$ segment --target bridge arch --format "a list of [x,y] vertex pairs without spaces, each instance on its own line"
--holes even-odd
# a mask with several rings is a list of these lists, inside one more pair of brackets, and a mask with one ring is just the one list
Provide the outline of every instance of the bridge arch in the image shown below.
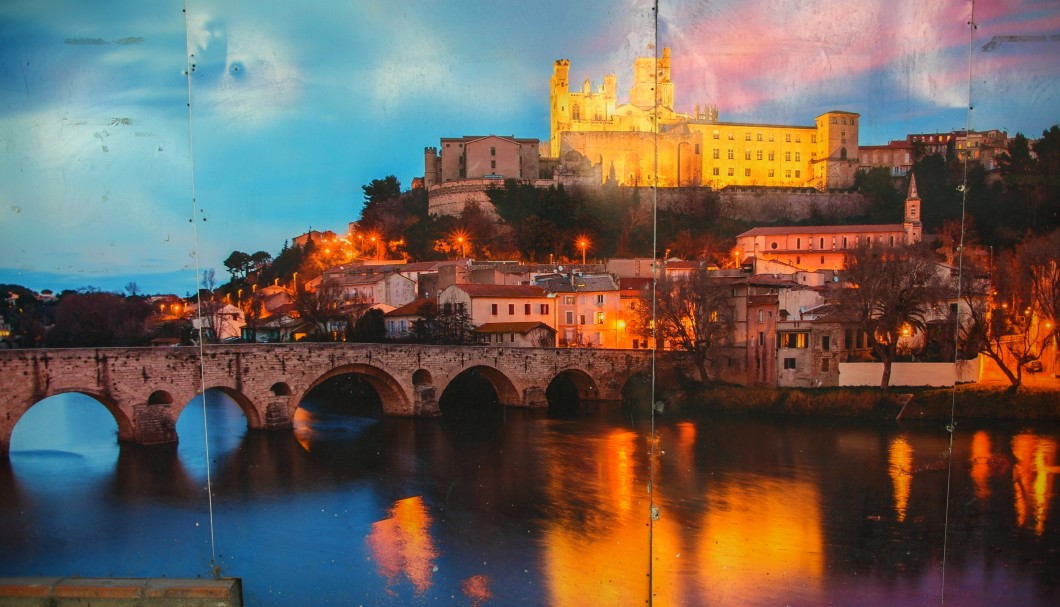
[[102,394],[87,390],[64,389],[52,391],[37,399],[20,411],[16,413],[9,423],[3,425],[3,436],[0,436],[0,445],[9,446],[13,432],[18,423],[31,408],[52,397],[64,394],[80,394],[89,397],[104,406],[114,419],[118,428],[118,434],[117,438],[119,442],[134,442],[136,438],[136,431],[132,421],[125,412],[113,400]]
[[499,405],[517,406],[522,404],[522,396],[511,379],[503,372],[489,365],[476,365],[462,370],[451,378],[449,380],[439,394],[444,395],[445,391],[458,379],[469,374],[476,374],[486,380],[495,391]]
[[297,400],[293,401],[296,406],[315,388],[331,378],[343,375],[353,374],[363,378],[376,392],[383,406],[383,413],[389,415],[406,415],[411,407],[410,398],[398,380],[385,370],[367,364],[356,363],[338,366],[322,374],[304,388],[297,393]]
[[[247,427],[253,429],[259,429],[263,427],[263,422],[261,413],[252,400],[239,390],[228,386],[220,385],[207,387],[207,391],[211,390],[215,390],[224,394],[235,402],[243,414],[247,421]],[[179,411],[175,411],[175,419],[177,419],[190,402],[196,400],[193,398],[184,404]],[[195,395],[205,397],[204,393]]]
[[579,368],[569,368],[561,371],[554,376],[548,385],[551,386],[558,380],[567,380],[571,382],[577,390],[579,398],[583,400],[596,400],[602,397],[599,386],[596,380],[585,371]]

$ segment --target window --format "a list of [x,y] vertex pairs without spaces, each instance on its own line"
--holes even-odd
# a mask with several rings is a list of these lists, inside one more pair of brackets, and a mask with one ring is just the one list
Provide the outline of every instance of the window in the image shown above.
[[786,171],[785,169],[785,177],[787,178],[791,178],[792,174],[792,173],[791,169],[787,169]]
[[822,250],[824,247],[824,238],[820,238],[819,241],[820,244],[819,245]]
[[745,141],[751,141],[751,134],[750,132],[746,132],[745,135]]
[[797,169],[795,171],[795,175],[793,175],[797,178],[800,178],[801,174],[801,170]]
[[795,153],[795,160],[796,162],[800,162],[801,160],[801,153],[797,151]]
[[757,321],[760,323],[764,322],[765,314],[763,309],[759,309],[757,315]]
[[694,146],[694,153],[695,155],[699,155],[700,153],[700,144],[698,143],[697,142]]
[[603,305],[605,302],[605,295],[603,294],[597,294],[596,299],[596,304],[599,305]]
[[844,334],[844,349],[849,350],[853,348],[853,329],[845,329]]
[[817,138],[816,134],[812,134],[811,137],[811,143],[817,143]]
[[770,151],[768,154],[768,160],[770,161],[774,161],[775,157],[775,155],[773,151]]
[[760,161],[763,159],[763,151],[759,149],[756,153],[756,159]]
[[569,305],[573,305],[575,302],[575,297],[573,296],[564,296],[564,304]]
[[771,249],[775,250],[778,248],[778,244],[776,241],[772,241],[774,242],[771,242],[770,247]]
[[496,156],[496,147],[491,147],[490,150],[490,155],[492,156]]
[[838,122],[838,121],[837,117],[833,116],[832,118],[831,116],[831,124],[837,124]]
[[796,370],[796,358],[784,358],[783,364],[783,368],[787,370]]
[[769,142],[773,142],[774,140],[774,134],[772,133],[771,132],[768,136],[768,140]]
[[785,134],[785,142],[791,143],[791,135],[792,134],[789,133]]
[[734,141],[734,133],[730,132],[727,135],[728,140],[732,141],[733,139]]
[[774,178],[775,176],[775,170],[773,169],[768,169],[768,177],[770,178]]
[[719,130],[715,129],[714,131],[713,129],[713,139],[719,139],[720,135]]
[[796,135],[795,138],[795,142],[797,143],[801,143],[801,135]]
[[730,149],[727,150],[727,158],[731,160],[734,159],[734,150],[730,148]]
[[750,177],[751,175],[751,170],[750,168],[746,168],[745,170],[744,168],[744,176],[746,177]]
[[712,156],[715,160],[720,158],[720,149],[715,147],[712,151]]
[[495,160],[491,160],[491,169],[495,169],[496,167],[496,162]]
[[720,174],[720,170],[718,167],[714,167],[712,172],[714,176],[719,176]]
[[540,304],[539,308],[540,314],[545,315],[549,314],[549,304]]
[[830,350],[830,335],[821,335],[821,349],[826,351]]
[[821,371],[824,372],[829,372],[830,368],[830,360],[826,358],[825,358],[821,360]]
[[785,161],[791,162],[791,153],[790,151],[786,151],[785,154]]
[[604,324],[605,317],[605,313],[601,311],[602,312],[596,312],[595,319],[595,324],[601,325]]
[[498,304],[491,304],[491,313],[494,317],[498,315]]
[[763,140],[763,136],[761,132],[757,133],[757,138],[756,136],[757,141],[761,142]]
[[745,150],[744,156],[746,161],[751,159],[751,151],[749,150]]
[[734,169],[733,167],[729,167],[727,170],[727,175],[731,177],[732,176],[734,176]]
[[760,330],[757,334],[758,338],[758,345],[763,346],[765,345],[765,333],[761,331]]
[[531,305],[530,303],[526,303],[525,305],[524,303],[524,314],[526,315],[530,315],[531,313]]
[[586,320],[585,315],[581,314],[583,315],[579,315],[579,323],[580,325],[584,325],[586,324]]
[[566,311],[565,314],[565,324],[574,324],[574,316],[572,311]]
[[[510,333],[509,335],[510,339],[510,342],[513,343],[515,342],[515,335],[514,333]],[[502,338],[503,340],[503,335]]]
[[515,304],[509,304],[508,307],[508,314],[510,315],[514,315],[515,313]]

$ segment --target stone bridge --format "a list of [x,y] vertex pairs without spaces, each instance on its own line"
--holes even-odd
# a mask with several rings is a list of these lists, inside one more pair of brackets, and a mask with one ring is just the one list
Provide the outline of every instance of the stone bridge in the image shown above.
[[4,387],[0,397],[0,455],[8,452],[12,431],[23,414],[37,402],[57,394],[73,392],[87,394],[105,405],[118,423],[118,440],[142,444],[176,442],[175,424],[184,408],[206,389],[218,389],[237,401],[251,429],[290,429],[296,409],[309,391],[332,377],[353,373],[375,388],[387,416],[438,416],[441,392],[459,375],[473,370],[490,382],[501,405],[534,407],[547,406],[546,389],[556,378],[566,378],[576,387],[581,400],[618,400],[632,375],[652,372],[652,351],[622,350],[371,344],[298,344],[211,345],[199,347],[0,350],[0,373]]

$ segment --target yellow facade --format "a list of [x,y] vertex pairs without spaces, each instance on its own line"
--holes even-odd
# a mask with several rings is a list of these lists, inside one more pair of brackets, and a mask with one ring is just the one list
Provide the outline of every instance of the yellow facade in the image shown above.
[[697,107],[691,116],[674,111],[674,85],[671,79],[671,51],[665,48],[660,58],[637,58],[634,64],[634,81],[627,104],[617,103],[617,83],[614,74],[605,75],[604,84],[595,91],[587,79],[578,92],[569,90],[569,60],[556,60],[551,81],[551,154],[562,162],[586,160],[599,170],[602,181],[612,180],[620,185],[657,185],[661,187],[708,186],[718,189],[731,186],[810,187],[821,190],[850,188],[857,168],[859,114],[835,110],[819,115],[813,125],[805,126],[718,122],[716,109]]

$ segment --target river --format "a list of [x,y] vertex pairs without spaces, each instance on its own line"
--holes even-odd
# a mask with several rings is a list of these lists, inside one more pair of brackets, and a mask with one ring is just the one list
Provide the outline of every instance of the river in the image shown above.
[[[694,402],[656,417],[654,427],[645,415],[615,404],[560,417],[521,409],[473,408],[438,419],[385,419],[320,398],[300,408],[294,432],[250,433],[236,404],[211,390],[205,407],[193,402],[178,421],[179,446],[143,447],[116,444],[116,424],[100,403],[81,395],[59,395],[35,405],[15,428],[9,462],[0,463],[0,575],[195,577],[211,575],[211,563],[224,575],[242,577],[247,605],[646,605],[931,605],[1060,605],[1060,522],[1055,487],[1060,429],[1050,425],[1016,426],[962,424],[956,431],[951,469],[945,428],[932,425],[716,418],[698,411]],[[207,444],[213,500],[207,495]],[[649,485],[659,514],[653,522]]]

